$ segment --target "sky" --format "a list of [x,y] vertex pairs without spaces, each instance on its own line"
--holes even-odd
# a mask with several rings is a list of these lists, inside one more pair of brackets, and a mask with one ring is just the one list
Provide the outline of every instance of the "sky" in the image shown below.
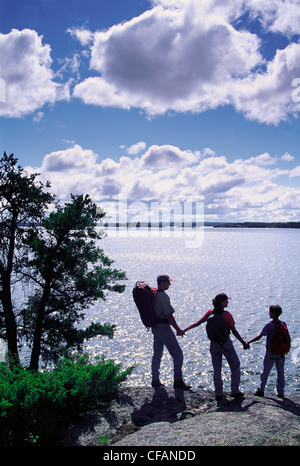
[[41,180],[51,182],[52,190],[62,202],[68,200],[70,194],[89,194],[97,204],[106,206],[118,199],[125,198],[130,202],[204,203],[205,221],[300,221],[300,0],[4,0],[0,0],[0,151],[16,156],[29,173],[38,173]]

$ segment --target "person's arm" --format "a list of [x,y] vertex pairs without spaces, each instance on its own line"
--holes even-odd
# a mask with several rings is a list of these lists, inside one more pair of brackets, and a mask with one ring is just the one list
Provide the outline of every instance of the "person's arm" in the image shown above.
[[202,318],[192,324],[186,328],[184,329],[184,333],[185,332],[193,328],[197,327],[207,320],[207,318],[202,317]]
[[212,312],[210,311],[209,311],[205,313],[204,316],[197,321],[192,324],[186,328],[184,329],[184,333],[185,332],[193,328],[197,327],[206,321],[207,321],[210,316]]
[[233,327],[230,327],[233,334],[242,344],[244,349],[248,349],[250,348],[249,341],[247,344],[245,341],[241,336],[235,327],[236,326],[231,326]]
[[168,314],[167,313],[166,317],[169,322],[177,332],[177,336],[183,336],[185,332],[184,330],[180,329],[180,328],[177,323],[172,313]]
[[248,340],[248,344],[249,344],[253,342],[257,341],[263,337],[263,336],[264,335],[260,334],[258,335],[249,341]]

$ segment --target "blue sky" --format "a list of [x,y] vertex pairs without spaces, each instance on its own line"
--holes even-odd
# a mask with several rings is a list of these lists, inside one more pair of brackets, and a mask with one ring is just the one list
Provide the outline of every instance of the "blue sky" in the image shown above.
[[71,193],[88,192],[97,203],[107,202],[123,195],[135,201],[162,199],[170,201],[204,201],[206,221],[300,220],[300,120],[300,6],[298,1],[266,0],[197,0],[84,0],[0,0],[0,83],[5,86],[5,101],[0,102],[0,150],[16,154],[23,166],[41,173],[41,178],[50,180],[54,191],[63,200]]

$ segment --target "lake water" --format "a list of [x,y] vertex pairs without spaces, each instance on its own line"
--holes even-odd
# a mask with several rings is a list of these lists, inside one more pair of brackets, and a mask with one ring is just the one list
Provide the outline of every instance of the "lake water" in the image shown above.
[[[126,383],[130,385],[149,385],[151,381],[152,333],[145,331],[132,298],[132,288],[137,280],[146,280],[151,286],[156,287],[156,276],[161,273],[167,273],[175,280],[168,291],[178,324],[183,328],[195,321],[211,308],[211,300],[218,292],[224,292],[232,298],[228,308],[236,322],[236,327],[246,341],[258,334],[269,320],[268,309],[271,304],[280,304],[283,310],[282,319],[287,323],[292,339],[292,348],[285,361],[286,394],[299,393],[300,361],[299,307],[300,297],[300,265],[299,261],[300,241],[300,231],[292,229],[249,229],[205,228],[203,244],[197,248],[187,248],[185,238],[172,235],[161,237],[138,236],[110,237],[101,240],[100,245],[108,256],[115,260],[114,266],[127,272],[126,290],[123,294],[111,293],[105,302],[98,302],[87,311],[85,324],[94,321],[116,324],[117,328],[113,340],[101,337],[87,343],[86,349],[94,356],[102,354],[122,364],[123,368],[133,365],[137,366]],[[183,371],[185,380],[196,389],[213,390],[211,362],[205,324],[188,332],[179,341],[184,353]],[[252,392],[257,388],[265,351],[265,338],[252,344],[250,350],[244,351],[240,343],[231,335],[241,362],[241,389]],[[173,385],[173,370],[171,358],[165,348],[161,366],[161,379],[168,387]],[[230,392],[230,373],[227,363],[223,362],[224,390]],[[266,391],[273,393],[276,380],[275,366],[269,377]]]

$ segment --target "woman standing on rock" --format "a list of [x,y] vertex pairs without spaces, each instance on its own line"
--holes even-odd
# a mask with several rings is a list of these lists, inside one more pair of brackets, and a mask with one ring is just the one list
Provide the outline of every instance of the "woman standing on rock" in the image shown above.
[[236,338],[241,342],[245,350],[250,348],[250,345],[246,343],[240,335],[235,327],[235,322],[231,313],[224,310],[228,305],[228,296],[224,293],[220,293],[212,300],[214,309],[207,311],[203,317],[185,329],[184,332],[196,327],[209,320],[207,324],[207,333],[210,340],[210,350],[214,372],[214,380],[216,400],[221,400],[223,397],[223,383],[221,375],[222,365],[222,356],[224,355],[230,367],[231,373],[231,396],[235,398],[243,397],[244,393],[239,390],[240,378],[240,362],[231,340],[229,336],[231,331]]

